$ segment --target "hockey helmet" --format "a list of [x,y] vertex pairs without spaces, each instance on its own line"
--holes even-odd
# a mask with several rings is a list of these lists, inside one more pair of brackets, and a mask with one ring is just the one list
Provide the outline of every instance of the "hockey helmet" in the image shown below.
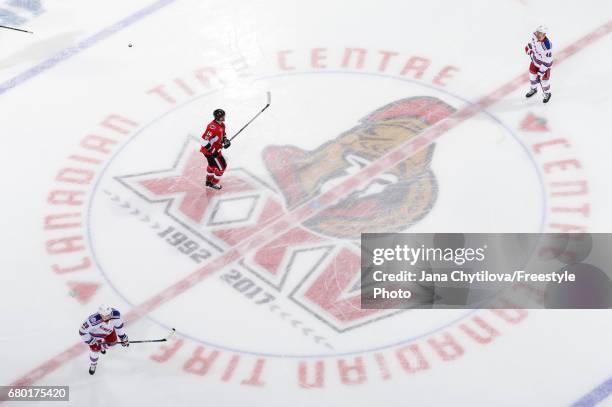
[[110,318],[111,315],[112,317],[112,308],[107,305],[103,305],[105,304],[99,306],[98,313],[104,318]]
[[547,34],[548,30],[548,29],[545,25],[541,25],[536,28],[535,32],[544,33],[542,34]]
[[224,119],[225,115],[225,111],[222,109],[215,109],[213,113],[214,119],[217,120],[223,117]]

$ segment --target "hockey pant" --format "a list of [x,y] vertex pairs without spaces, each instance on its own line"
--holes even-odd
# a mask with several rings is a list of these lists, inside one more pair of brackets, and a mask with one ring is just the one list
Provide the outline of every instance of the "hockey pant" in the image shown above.
[[538,69],[532,61],[529,70],[530,85],[532,89],[536,89],[539,82],[541,86],[544,93],[550,93],[550,75],[551,69],[549,68],[543,76],[538,75],[539,70]]
[[206,180],[214,184],[218,183],[226,168],[227,164],[224,158],[221,154],[214,154],[206,156],[208,162],[207,171],[207,175]]
[[[92,345],[89,345],[90,349],[90,361],[92,365],[97,365],[99,354],[102,348],[100,344],[96,343]],[[110,334],[104,337],[105,342],[108,343],[114,343],[118,341],[115,329],[114,331]]]

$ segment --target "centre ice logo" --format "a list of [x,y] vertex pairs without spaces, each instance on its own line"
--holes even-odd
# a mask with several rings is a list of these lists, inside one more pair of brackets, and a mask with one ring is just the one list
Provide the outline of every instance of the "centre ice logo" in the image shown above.
[[[419,132],[452,114],[455,110],[446,103],[431,97],[414,97],[399,100],[383,106],[360,120],[359,124],[312,151],[306,151],[290,146],[269,146],[263,153],[264,162],[284,196],[287,208],[291,209],[340,183],[400,144],[412,138]],[[327,236],[358,240],[362,232],[402,232],[425,216],[433,206],[436,198],[436,183],[434,174],[429,167],[435,149],[432,145],[400,163],[386,173],[372,179],[366,187],[356,190],[344,199],[322,211],[304,224],[308,229]]]
[[[134,133],[109,161],[97,183],[88,223],[92,253],[103,278],[127,303],[136,306],[146,297],[164,298],[173,317],[152,317],[160,325],[170,324],[188,338],[206,345],[271,356],[332,354],[376,348],[409,340],[465,317],[466,312],[448,312],[433,318],[407,310],[361,310],[359,234],[363,231],[421,231],[464,223],[487,226],[488,218],[479,215],[481,207],[508,207],[512,224],[523,215],[511,211],[514,193],[509,184],[524,187],[528,169],[521,166],[509,173],[501,160],[491,161],[486,173],[496,180],[482,195],[482,183],[457,183],[458,179],[471,179],[483,169],[473,165],[475,155],[500,154],[494,136],[507,130],[494,119],[477,122],[478,131],[469,131],[470,148],[451,139],[427,143],[413,155],[396,154],[400,145],[423,143],[422,133],[453,115],[454,107],[467,103],[458,96],[411,81],[368,75],[322,74],[278,75],[264,84],[280,101],[227,151],[228,165],[221,192],[205,188],[206,162],[200,151],[200,134],[211,111],[220,106],[228,109],[229,134],[252,115],[251,99],[217,91],[202,94],[161,113]],[[357,103],[350,100],[349,88],[371,96]],[[321,105],[312,89],[327,91],[331,100]],[[480,195],[478,200],[457,200],[452,197],[471,193]],[[336,106],[335,114],[328,114],[330,105]],[[294,340],[303,345],[296,353]],[[522,153],[508,148],[504,154]],[[376,335],[381,329],[388,333],[383,337]],[[201,324],[189,323],[195,317]]]
[[[282,195],[243,168],[230,169],[226,175],[223,190],[219,192],[204,188],[206,174],[202,155],[198,151],[198,138],[191,136],[187,138],[173,168],[139,174],[124,174],[114,178],[148,203],[164,206],[166,215],[223,252],[230,249],[300,203],[319,194],[351,174],[354,167],[360,168],[454,111],[449,105],[432,97],[413,97],[399,100],[381,107],[360,120],[357,125],[309,153],[290,146],[267,146],[261,156]],[[431,147],[406,160],[380,176],[372,179],[369,184],[302,224],[298,224],[240,260],[241,268],[270,287],[274,297],[283,297],[339,333],[367,324],[397,311],[361,309],[359,287],[360,256],[354,242],[362,231],[404,230],[426,215],[435,202],[436,192],[435,176],[428,167],[435,147]],[[307,273],[297,284],[287,285],[288,275],[298,260]],[[225,279],[238,278],[236,272]],[[179,250],[190,250],[182,244]]]

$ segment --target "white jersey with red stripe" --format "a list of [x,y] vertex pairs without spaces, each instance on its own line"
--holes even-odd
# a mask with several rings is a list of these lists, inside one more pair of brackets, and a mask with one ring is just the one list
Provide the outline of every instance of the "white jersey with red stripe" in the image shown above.
[[550,69],[554,61],[552,51],[552,44],[547,36],[541,41],[538,40],[534,33],[526,47],[526,51],[530,56],[534,64],[540,72],[545,72]]
[[83,341],[88,344],[92,344],[100,341],[107,336],[111,334],[115,330],[120,340],[126,337],[126,335],[123,329],[124,323],[118,310],[112,308],[112,316],[108,321],[104,321],[99,313],[93,314],[86,319],[79,329],[79,333]]

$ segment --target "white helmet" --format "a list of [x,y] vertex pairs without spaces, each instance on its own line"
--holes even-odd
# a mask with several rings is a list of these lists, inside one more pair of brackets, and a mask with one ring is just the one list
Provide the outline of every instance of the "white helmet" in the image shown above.
[[542,34],[547,34],[548,30],[548,29],[545,25],[541,25],[536,28],[535,32],[544,33]]
[[112,308],[107,305],[100,305],[98,312],[102,317],[110,317],[112,314]]

